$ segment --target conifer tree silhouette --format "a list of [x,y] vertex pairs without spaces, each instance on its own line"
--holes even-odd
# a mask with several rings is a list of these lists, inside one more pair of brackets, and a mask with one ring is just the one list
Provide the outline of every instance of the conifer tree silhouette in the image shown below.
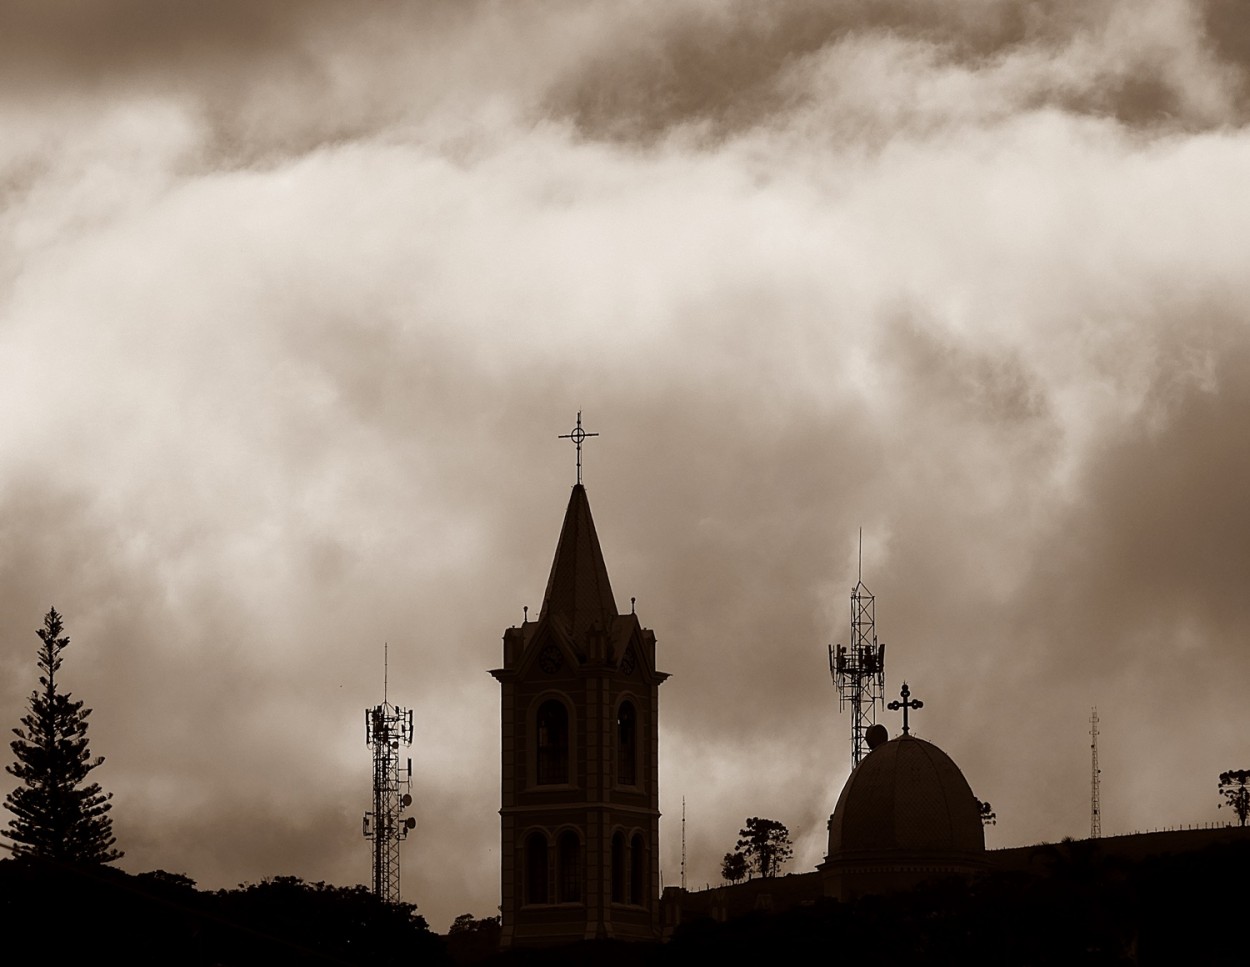
[[1227,801],[1219,804],[1218,809],[1226,805],[1232,808],[1241,826],[1245,827],[1250,816],[1250,770],[1228,770],[1219,775],[1219,790],[1221,794]]
[[10,744],[16,761],[5,770],[21,782],[6,797],[5,805],[14,814],[2,835],[13,841],[14,856],[29,856],[63,862],[98,864],[113,862],[125,854],[115,848],[110,812],[112,793],[104,794],[97,782],[86,783],[89,773],[104,761],[103,756],[92,758],[88,749],[87,720],[91,710],[83,708],[83,701],[72,701],[69,694],[58,690],[56,675],[70,639],[63,635],[62,617],[53,607],[44,618],[44,627],[36,632],[43,643],[38,651],[39,686],[31,695],[28,712],[21,720],[21,727],[12,729],[17,738]]
[[793,857],[793,850],[788,828],[778,821],[756,817],[747,818],[744,828],[740,830],[737,848],[744,856],[749,868],[753,867],[764,878],[776,876],[783,865]]

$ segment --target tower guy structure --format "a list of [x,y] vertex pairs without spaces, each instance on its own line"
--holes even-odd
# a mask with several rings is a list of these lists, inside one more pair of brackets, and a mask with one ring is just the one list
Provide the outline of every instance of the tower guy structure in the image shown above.
[[850,642],[846,645],[829,645],[830,672],[839,697],[839,711],[851,708],[852,771],[866,754],[865,733],[869,726],[876,724],[877,707],[884,702],[884,675],[885,645],[877,640],[875,629],[875,598],[862,581],[862,534],[861,530],[859,578],[851,593]]
[[1100,771],[1098,762],[1097,739],[1099,732],[1098,725],[1099,719],[1096,707],[1092,707],[1090,719],[1091,751],[1091,830],[1090,835],[1091,839],[1098,839],[1101,835],[1100,795]]
[[411,757],[401,766],[400,746],[410,746],[413,738],[413,711],[389,703],[384,676],[384,703],[365,710],[366,742],[373,751],[372,810],[365,813],[363,820],[363,835],[372,841],[372,889],[374,894],[389,903],[400,902],[400,865],[399,846],[416,824],[415,818],[402,816],[403,810],[411,806]]

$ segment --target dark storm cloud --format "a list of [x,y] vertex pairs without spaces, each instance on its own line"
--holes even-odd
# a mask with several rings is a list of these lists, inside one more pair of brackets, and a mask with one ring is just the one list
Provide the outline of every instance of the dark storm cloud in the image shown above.
[[[636,6],[620,28],[587,52],[583,68],[556,83],[547,104],[559,114],[570,113],[588,135],[650,140],[675,127],[694,125],[719,138],[749,126],[769,125],[807,99],[846,96],[840,89],[854,78],[828,76],[829,87],[794,85],[792,75],[870,44],[887,42],[926,62],[935,71],[999,72],[1016,61],[1033,61],[1035,72],[1014,90],[1015,109],[1054,107],[1098,116],[1109,115],[1133,125],[1204,127],[1245,117],[1231,97],[1216,105],[1192,95],[1192,43],[1227,69],[1226,83],[1236,92],[1244,89],[1246,58],[1239,27],[1225,28],[1236,17],[1220,3],[1194,9],[1165,4],[1127,5],[1111,0],[1089,3],[990,0],[946,6],[907,0],[853,0],[823,4],[788,0],[773,4],[671,4],[664,11]],[[870,83],[848,93],[870,103],[878,93]],[[1101,42],[1092,48],[1089,38],[1102,34]]]
[[101,0],[95,3],[78,0],[12,0],[0,13],[8,69],[36,62],[86,78],[98,72],[140,70],[176,65],[200,52],[237,50],[242,60],[251,52],[275,48],[310,18],[322,17],[331,5],[317,1],[249,3],[244,0],[221,0],[210,5],[165,3],[160,0]]
[[265,164],[330,143],[368,136],[438,101],[450,84],[438,73],[451,66],[430,53],[444,47],[449,32],[464,40],[466,23],[480,5],[436,1],[347,4],[318,0],[224,1],[207,4],[170,3],[159,0],[104,0],[100,2],[16,0],[0,9],[0,102],[43,111],[64,127],[83,123],[74,106],[115,103],[118,98],[167,99],[203,125],[203,140],[192,157],[181,159],[185,168]]

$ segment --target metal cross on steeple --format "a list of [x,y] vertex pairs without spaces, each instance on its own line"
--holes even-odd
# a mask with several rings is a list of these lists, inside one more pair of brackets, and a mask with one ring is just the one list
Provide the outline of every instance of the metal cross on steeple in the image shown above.
[[903,712],[903,734],[909,734],[908,709],[914,709],[918,710],[922,708],[924,703],[919,700],[910,700],[910,691],[906,682],[903,682],[901,690],[902,702],[897,701],[893,701],[888,704],[887,709],[898,711],[900,708]]
[[581,410],[577,414],[576,426],[569,434],[559,435],[559,439],[570,439],[576,444],[577,458],[577,484],[582,485],[582,471],[581,454],[583,441],[589,437],[597,437],[599,433],[589,433],[583,430],[581,423]]

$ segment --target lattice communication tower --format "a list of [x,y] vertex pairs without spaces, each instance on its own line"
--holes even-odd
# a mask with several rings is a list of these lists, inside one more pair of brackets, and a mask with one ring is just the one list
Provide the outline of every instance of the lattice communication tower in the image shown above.
[[396,903],[400,901],[400,859],[399,846],[416,824],[415,818],[402,816],[403,810],[411,806],[411,757],[401,766],[400,746],[411,746],[413,735],[413,711],[388,703],[384,683],[384,703],[365,710],[366,744],[372,748],[373,764],[373,808],[363,816],[363,835],[372,841],[372,891],[385,902]]
[[1095,706],[1091,710],[1090,723],[1091,751],[1091,839],[1100,839],[1101,831],[1100,798],[1100,770],[1098,762],[1097,739],[1099,733],[1098,724],[1100,720]]
[[875,598],[862,582],[862,531],[860,541],[860,577],[851,594],[850,644],[829,645],[830,672],[838,694],[840,711],[851,708],[852,771],[866,754],[865,733],[869,726],[876,724],[877,707],[884,704],[884,673],[885,645],[877,640],[875,629]]

